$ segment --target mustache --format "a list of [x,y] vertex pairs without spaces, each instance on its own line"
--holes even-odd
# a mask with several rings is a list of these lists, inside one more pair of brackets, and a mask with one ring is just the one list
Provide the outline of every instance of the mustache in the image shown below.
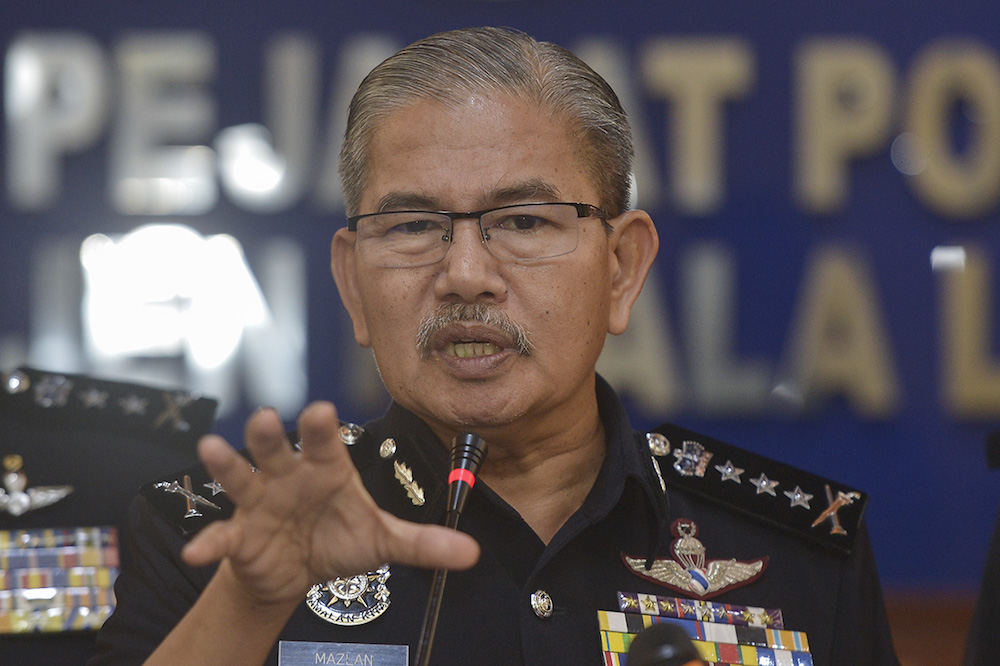
[[448,303],[440,306],[424,317],[417,334],[417,348],[422,357],[429,357],[431,353],[431,346],[434,335],[447,326],[459,322],[476,322],[500,331],[509,339],[517,352],[522,355],[529,355],[533,347],[530,332],[523,326],[514,321],[502,310],[485,303]]

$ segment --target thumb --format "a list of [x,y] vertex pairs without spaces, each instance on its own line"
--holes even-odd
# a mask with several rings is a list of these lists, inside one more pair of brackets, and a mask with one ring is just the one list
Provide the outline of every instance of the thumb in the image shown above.
[[234,545],[233,541],[238,538],[230,521],[212,522],[203,529],[189,542],[181,550],[182,559],[190,566],[206,566],[222,559],[232,550]]
[[384,553],[384,561],[422,568],[456,570],[468,569],[475,565],[480,556],[480,548],[475,539],[465,533],[437,525],[421,525],[393,517],[389,521]]

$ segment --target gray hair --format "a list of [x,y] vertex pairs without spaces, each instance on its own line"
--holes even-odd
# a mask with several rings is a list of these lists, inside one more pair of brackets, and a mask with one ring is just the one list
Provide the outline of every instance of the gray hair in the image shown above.
[[413,43],[379,65],[363,80],[350,105],[345,140],[340,153],[339,169],[348,216],[359,214],[360,199],[370,168],[369,147],[380,122],[394,111],[427,98],[447,104],[459,104],[469,93],[513,95],[566,118],[588,157],[588,169],[601,201],[597,203],[613,217],[627,210],[633,152],[631,132],[624,109],[608,83],[575,55],[556,44],[537,41],[523,32],[505,28],[483,27],[444,32]]

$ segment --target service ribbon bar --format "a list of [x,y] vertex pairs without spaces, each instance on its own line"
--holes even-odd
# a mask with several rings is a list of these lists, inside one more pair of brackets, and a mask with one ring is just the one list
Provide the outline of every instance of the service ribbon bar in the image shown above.
[[79,566],[106,566],[117,567],[119,563],[119,556],[117,548],[108,546],[102,548],[86,546],[61,546],[49,548],[13,548],[8,550],[0,551],[0,569],[6,570],[30,568],[49,568],[53,567],[64,568]]
[[18,609],[11,611],[0,611],[0,634],[13,634],[43,632],[47,633],[71,631],[93,631],[100,628],[114,610],[114,605],[96,607],[74,607],[40,609]]
[[777,629],[785,629],[781,609],[769,609],[655,595],[624,592],[618,592],[619,610],[623,612],[690,620],[721,623],[744,626],[756,626]]
[[0,530],[0,552],[16,549],[39,548],[79,547],[97,548],[110,547],[117,549],[117,533],[114,527],[103,526],[103,527],[55,528],[11,530]]
[[680,619],[674,618],[608,611],[598,611],[599,626],[602,631],[623,634],[636,634],[653,624],[662,623],[671,623],[682,628],[693,641],[701,640],[714,643],[742,645],[782,650],[809,651],[809,643],[805,632],[773,629]]
[[[811,655],[805,651],[786,650],[747,645],[698,640],[692,640],[693,644],[702,659],[713,664],[738,665],[799,666],[813,666]],[[621,664],[622,660],[620,656],[616,659],[608,655],[627,655],[634,634],[601,630],[601,638],[605,664]]]
[[42,590],[0,590],[0,614],[21,610],[30,610],[35,609],[43,602],[46,607],[55,608],[97,608],[116,605],[113,590],[107,588],[91,587],[73,587],[69,588],[49,588]]
[[604,666],[627,666],[625,656],[624,654],[612,652],[606,650],[602,652],[602,657]]
[[0,590],[16,590],[50,588],[79,587],[94,587],[111,588],[118,573],[117,567],[71,567],[66,569],[60,568],[35,568],[15,569],[7,571],[0,571]]
[[97,630],[115,608],[113,586],[118,574],[119,560],[117,534],[115,527],[56,528],[0,531],[0,634]]
[[778,650],[759,647],[706,642],[697,640],[692,642],[702,659],[713,664],[762,666],[763,665],[786,666],[814,666],[809,652]]

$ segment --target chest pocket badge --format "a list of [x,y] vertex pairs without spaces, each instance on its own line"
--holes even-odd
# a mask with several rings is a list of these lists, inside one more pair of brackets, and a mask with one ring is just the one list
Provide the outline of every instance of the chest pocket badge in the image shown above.
[[369,623],[382,615],[390,606],[389,593],[386,583],[391,574],[387,563],[375,571],[349,577],[338,578],[312,586],[306,596],[306,603],[315,614],[330,623],[342,626],[351,626]]

